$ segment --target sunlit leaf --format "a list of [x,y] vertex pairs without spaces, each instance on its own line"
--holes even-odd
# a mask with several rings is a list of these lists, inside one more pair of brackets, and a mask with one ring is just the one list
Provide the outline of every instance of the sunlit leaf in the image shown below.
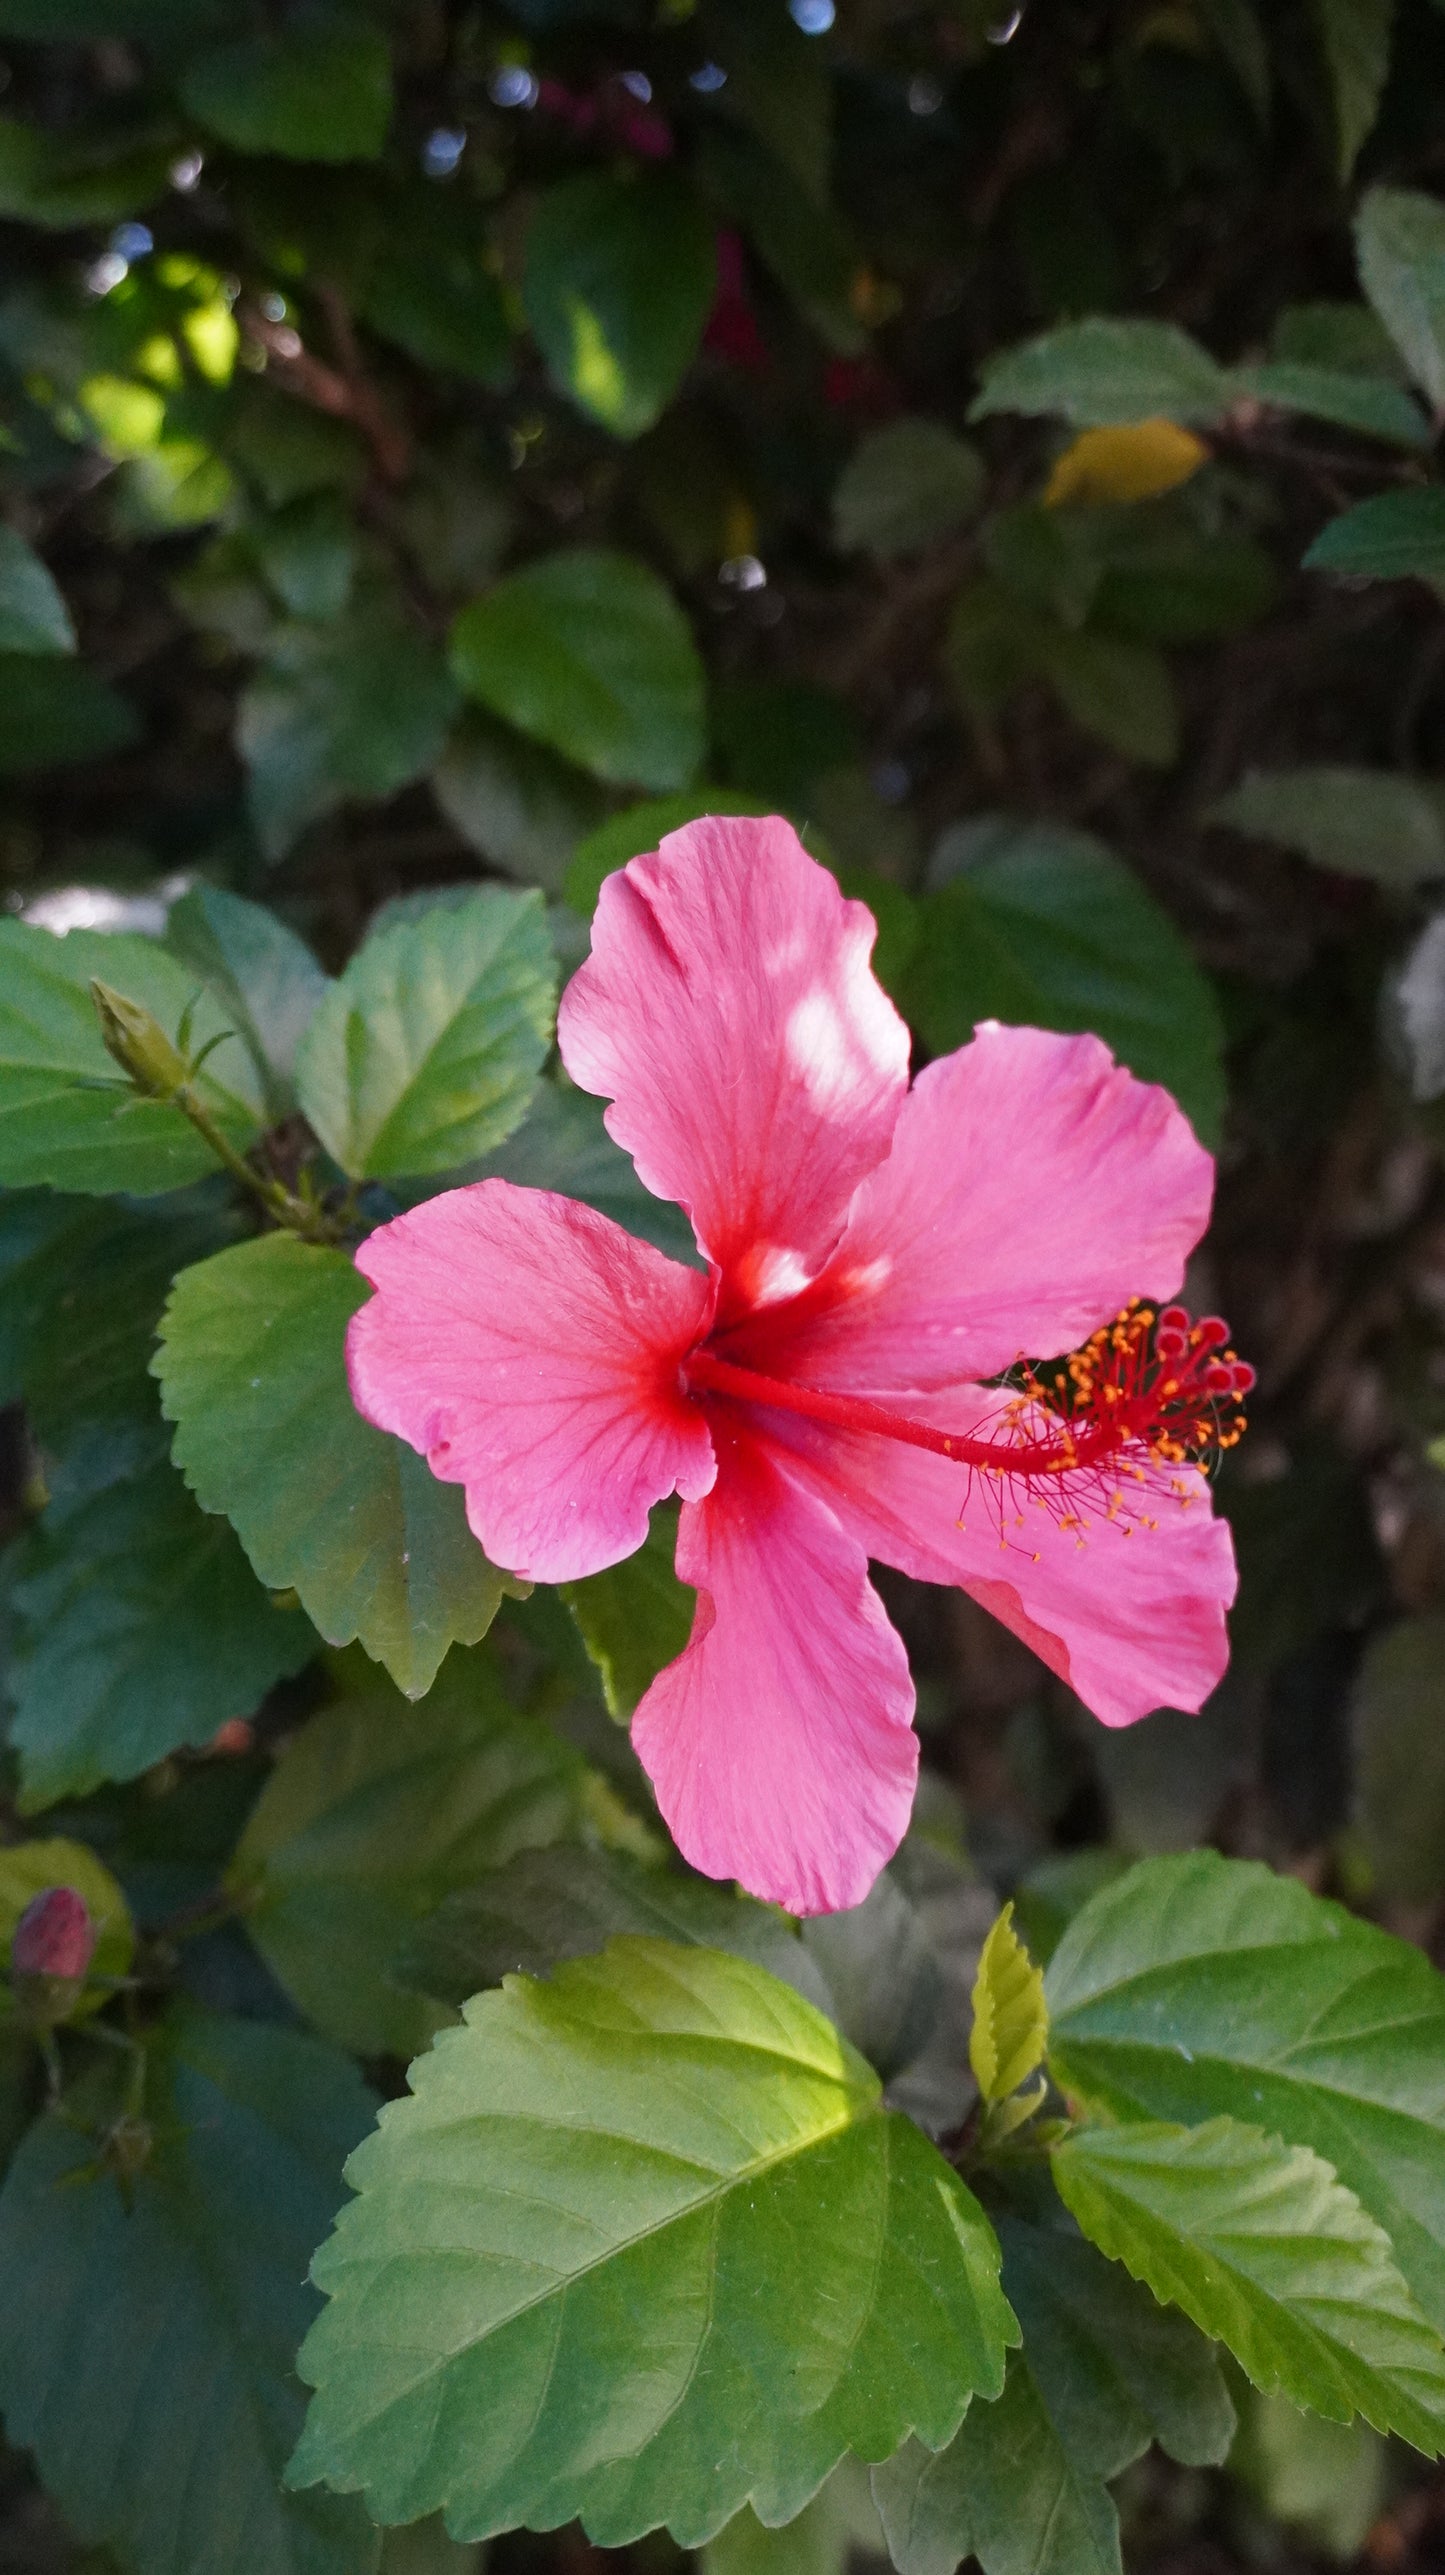
[[1041,1973],[1013,1928],[1011,1903],[1001,1911],[984,1944],[973,1989],[974,2018],[969,2051],[972,2070],[985,2102],[999,2102],[1015,2091],[1042,2063],[1047,2046],[1048,2020]]
[[1383,2231],[1417,2302],[1438,2329],[1445,2325],[1445,2208],[1437,2184],[1445,2138],[1445,1980],[1417,1950],[1262,1867],[1206,1852],[1144,1862],[1090,1900],[1067,1928],[1046,1974],[1051,2070],[1067,2092],[1119,2118],[1198,2123],[1223,2115],[1263,2128],[1286,2143],[1323,2155]]
[[[365,2491],[374,2518],[397,2521],[443,2506],[456,2537],[580,2516],[593,2537],[615,2545],[662,2521],[688,2546],[706,2539],[749,2498],[767,2521],[789,2519],[844,2451],[885,2456],[912,2427],[933,2443],[951,2436],[971,2390],[997,2390],[1011,2321],[996,2284],[996,2240],[971,2195],[911,2123],[883,2109],[877,2079],[814,2008],[762,1969],[715,1951],[625,1938],[537,1984],[523,1979],[478,1999],[412,2071],[413,2097],[392,2107],[348,2173],[358,2194],[315,2267],[332,2303],[306,2344],[301,2367],[318,2390],[292,2476]],[[467,2226],[458,2236],[455,2175],[465,2170]],[[668,2326],[640,2344],[638,2314]]]
[[1201,2330],[1224,2342],[1256,2384],[1339,2420],[1360,2413],[1378,2429],[1396,2431],[1433,2456],[1445,2443],[1445,2348],[1416,2306],[1390,2253],[1389,2239],[1317,2154],[1227,2116],[1193,2128],[1157,2122],[1077,2130],[1055,2150],[1052,2169],[1058,2189],[1087,2236],[1164,2302],[1180,2306]]
[[342,1168],[359,1178],[449,1171],[499,1143],[523,1117],[552,1030],[555,971],[539,896],[490,888],[374,932],[321,1000],[302,1043],[296,1070],[298,1097],[312,1125]]

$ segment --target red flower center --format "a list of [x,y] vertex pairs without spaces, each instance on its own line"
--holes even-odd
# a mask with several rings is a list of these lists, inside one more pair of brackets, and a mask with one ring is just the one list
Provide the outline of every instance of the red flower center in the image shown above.
[[1217,1316],[1195,1322],[1176,1304],[1159,1311],[1137,1300],[1069,1357],[1052,1363],[1020,1362],[1006,1380],[1005,1399],[982,1432],[947,1431],[861,1398],[770,1377],[731,1362],[706,1345],[689,1354],[682,1371],[686,1388],[791,1412],[836,1428],[892,1438],[956,1461],[975,1475],[996,1479],[1002,1492],[1071,1506],[1055,1515],[1070,1526],[1088,1502],[1113,1519],[1125,1514],[1126,1491],[1110,1487],[1111,1472],[1147,1486],[1154,1470],[1172,1476],[1185,1466],[1209,1467],[1238,1442],[1246,1426],[1243,1404],[1255,1373],[1229,1346],[1228,1326]]

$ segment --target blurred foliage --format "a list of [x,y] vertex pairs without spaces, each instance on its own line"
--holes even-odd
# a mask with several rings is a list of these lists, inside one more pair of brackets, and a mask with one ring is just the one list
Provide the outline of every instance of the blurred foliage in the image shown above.
[[[0,2563],[22,2575],[363,2574],[379,2544],[354,2500],[278,2494],[300,2407],[293,2354],[316,2301],[300,2284],[376,2086],[478,1986],[650,1932],[781,1972],[891,2079],[889,2098],[941,2136],[969,2115],[969,1998],[1000,1899],[1041,1961],[1135,1856],[1202,1844],[1274,1863],[1445,1962],[1445,477],[1445,9],[1432,0],[289,0],[0,0],[0,1401],[6,1748],[0,1936],[53,1872],[105,1915],[97,1986],[57,2045],[98,2148],[40,2111],[49,2077],[0,1997],[3,2294],[46,2318],[0,2368],[12,2440],[33,2446],[59,2513],[0,2458]],[[478,1555],[455,1494],[350,1412],[339,1339],[361,1291],[335,1247],[303,1236],[308,1148],[370,1223],[462,1170],[573,1192],[683,1255],[687,1247],[546,1054],[556,982],[579,960],[601,878],[693,814],[782,810],[880,922],[877,965],[928,1056],[988,1016],[1098,1032],[1137,1073],[1170,1086],[1220,1160],[1216,1219],[1189,1281],[1260,1371],[1250,1436],[1220,1484],[1242,1565],[1231,1673],[1206,1711],[1110,1736],[966,1598],[886,1585],[917,1675],[926,1772],[913,1834],[869,1906],[798,1938],[762,1910],[671,1880],[621,1720],[688,1627],[664,1515],[629,1566],[527,1601]],[[1122,2541],[1131,2568],[1438,2565],[1445,2487],[1381,2438],[1242,2388],[1234,2453],[1205,2346],[1088,2248],[1011,2209],[1004,2278],[1031,2341],[935,2466],[905,2448],[874,2503],[848,2462],[784,2532],[740,2514],[698,2563],[838,2574],[894,2545],[899,2565],[1100,2575]],[[160,1100],[114,1108],[86,984],[97,973],[204,1047],[199,1095],[233,1151],[264,1137],[293,1231],[247,1240],[212,1151]],[[1075,2191],[1125,2237],[1180,2190],[1182,2109],[1158,2074],[1148,2172],[1076,2155]],[[477,2566],[429,2515],[386,2536],[388,2575]],[[601,2563],[576,2531],[492,2543],[496,2575]],[[150,2431],[132,2440],[103,2335],[159,2371]],[[1223,2192],[1251,2112],[1199,2089]],[[1044,2004],[1011,1930],[982,1978],[1016,1970],[1031,2074]],[[1112,2300],[1149,2366],[1127,2386],[1097,2341]],[[1269,2147],[1285,2197],[1313,2185],[1283,2106]],[[1029,2317],[1047,2311],[1081,2358],[1052,2381]],[[659,2575],[685,2560],[657,2536],[614,2560]],[[153,2070],[144,2119],[124,2088],[136,2038]],[[165,2425],[198,2420],[196,2478]],[[284,1404],[258,1372],[285,1343]]]

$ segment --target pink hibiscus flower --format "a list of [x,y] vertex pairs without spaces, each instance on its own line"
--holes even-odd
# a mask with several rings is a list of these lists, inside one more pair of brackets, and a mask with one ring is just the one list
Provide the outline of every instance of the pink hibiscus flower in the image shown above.
[[[873,917],[808,856],[786,822],[724,819],[692,823],[604,883],[589,956],[562,997],[558,1043],[572,1079],[611,1101],[605,1122],[649,1189],[688,1210],[708,1272],[674,1262],[581,1202],[492,1179],[435,1197],[371,1235],[356,1260],[377,1293],[351,1322],[348,1365],[357,1408],[465,1488],[469,1525],[496,1564],[543,1582],[584,1578],[629,1556],[665,1495],[683,1497],[676,1571],[698,1594],[691,1641],[640,1701],[632,1736],[679,1849],[697,1868],[803,1913],[859,1902],[907,1829],[918,1765],[907,1656],[868,1578],[868,1558],[965,1590],[1028,1643],[1107,1725],[1126,1725],[1162,1704],[1196,1710],[1223,1672],[1234,1557],[1197,1461],[1235,1437],[1250,1372],[1223,1348],[1225,1327],[1127,1302],[1172,1296],[1209,1212],[1214,1165],[1169,1097],[1121,1069],[1098,1039],[991,1025],[908,1084],[908,1032],[870,970]],[[1019,1370],[1020,1354],[1064,1352],[1067,1366]]]

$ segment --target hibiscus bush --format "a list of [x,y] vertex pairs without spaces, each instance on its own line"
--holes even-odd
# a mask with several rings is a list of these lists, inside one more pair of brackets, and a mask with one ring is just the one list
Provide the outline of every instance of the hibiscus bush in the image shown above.
[[951,2575],[1438,2564],[1445,2441],[1445,636],[1445,8],[1425,0],[0,0],[0,1628],[0,2566],[10,2575],[678,2575]]

